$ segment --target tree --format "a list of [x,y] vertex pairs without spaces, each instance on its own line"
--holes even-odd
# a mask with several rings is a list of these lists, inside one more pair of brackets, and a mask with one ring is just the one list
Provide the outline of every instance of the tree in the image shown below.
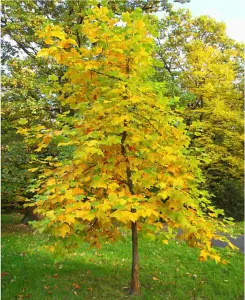
[[[219,254],[211,245],[211,238],[227,241],[229,246],[234,247],[226,238],[217,232],[226,232],[224,223],[216,217],[222,214],[222,210],[215,210],[208,199],[208,193],[200,188],[204,181],[196,158],[192,156],[188,148],[190,142],[183,122],[171,108],[167,97],[161,96],[162,84],[148,81],[152,73],[152,56],[155,30],[151,25],[151,20],[138,9],[131,13],[123,13],[121,18],[116,18],[113,12],[102,5],[88,10],[82,24],[78,28],[86,41],[83,47],[79,47],[73,36],[67,35],[60,26],[49,24],[38,33],[50,47],[41,49],[38,55],[46,57],[50,63],[55,62],[66,67],[63,84],[56,81],[49,92],[58,94],[62,105],[67,105],[75,112],[71,115],[61,113],[56,120],[58,130],[35,126],[26,133],[33,141],[34,134],[39,141],[36,153],[42,152],[52,142],[58,143],[58,147],[70,148],[69,155],[60,157],[44,159],[39,167],[44,169],[32,188],[37,193],[33,205],[37,206],[37,212],[43,215],[44,219],[34,224],[38,231],[49,231],[57,241],[48,248],[52,251],[67,248],[71,250],[84,240],[99,249],[103,240],[114,241],[121,237],[124,229],[132,229],[132,270],[131,293],[140,293],[139,278],[138,231],[167,243],[169,238],[176,236],[178,227],[184,231],[180,237],[190,245],[201,248],[199,260],[204,261],[209,257],[220,262]],[[162,218],[168,226],[168,232],[163,231]]]
[[[233,86],[236,79],[234,70],[237,51],[225,50],[222,52],[213,47],[205,45],[199,42],[194,42],[188,46],[191,48],[187,56],[188,64],[186,71],[181,74],[183,84],[189,92],[195,95],[195,102],[186,111],[186,115],[190,123],[190,130],[193,131],[191,124],[195,124],[195,121],[201,121],[201,127],[198,133],[194,133],[193,146],[203,150],[211,158],[210,162],[205,164],[204,168],[210,189],[215,192],[216,196],[225,198],[224,193],[220,194],[222,188],[216,189],[216,184],[223,184],[234,187],[233,191],[236,191],[240,183],[242,189],[243,173],[243,113],[242,92]],[[239,218],[243,216],[242,196],[240,200],[240,208],[237,213],[231,207],[237,207],[236,200],[230,193],[230,206],[221,203],[224,201],[220,198],[218,204],[216,199],[214,199],[218,205],[225,209],[226,213]],[[232,185],[229,181],[234,183]]]
[[[244,92],[241,86],[243,79],[243,53],[244,45],[236,42],[227,36],[224,22],[218,22],[207,16],[192,18],[190,12],[185,10],[173,11],[159,23],[160,36],[157,40],[157,56],[163,65],[157,69],[157,80],[166,80],[171,88],[172,96],[180,96],[180,103],[185,109],[182,114],[188,126],[192,140],[191,146],[196,155],[204,153],[210,157],[209,163],[205,160],[202,168],[207,180],[206,185],[209,191],[215,196],[213,200],[215,204],[225,209],[226,214],[241,220],[244,212],[243,190],[243,104]],[[228,196],[226,186],[233,187]]]
[[[46,66],[44,60],[36,57],[38,50],[43,46],[43,42],[35,35],[35,31],[39,29],[41,24],[46,20],[50,18],[54,20],[62,17],[64,23],[69,25],[73,16],[69,13],[70,9],[77,10],[82,9],[83,5],[73,1],[70,8],[65,4],[49,1],[48,6],[46,1],[40,1],[24,0],[19,2],[9,1],[3,1],[2,6],[2,15],[1,20],[3,39],[1,42],[3,47],[2,60],[3,65],[2,84],[3,88],[2,107],[2,185],[3,189],[2,196],[2,203],[6,210],[18,208],[23,204],[25,198],[30,198],[34,195],[27,190],[28,182],[36,176],[36,173],[28,174],[27,168],[36,167],[38,154],[33,154],[33,149],[27,146],[25,140],[16,130],[18,126],[26,124],[27,128],[38,123],[48,127],[53,127],[53,121],[62,108],[55,95],[47,94],[43,89],[40,93],[40,87],[43,83],[43,79],[54,73],[61,78],[63,70],[56,65],[52,65],[52,69]],[[53,146],[44,154],[45,156],[56,155],[57,151]],[[45,82],[46,87],[49,84]],[[30,216],[29,211],[26,214]]]

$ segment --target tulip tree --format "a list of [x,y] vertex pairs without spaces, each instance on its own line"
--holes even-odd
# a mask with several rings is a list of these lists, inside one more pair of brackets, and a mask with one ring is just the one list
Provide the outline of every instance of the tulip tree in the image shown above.
[[[107,8],[99,5],[87,11],[86,16],[79,29],[86,41],[83,47],[79,47],[73,36],[57,25],[48,24],[37,34],[48,45],[37,54],[47,59],[48,64],[57,63],[66,68],[62,84],[52,75],[53,85],[50,89],[50,94],[57,94],[62,105],[70,107],[72,114],[67,113],[59,115],[52,130],[40,125],[28,131],[23,128],[18,129],[32,140],[39,140],[35,152],[42,152],[52,142],[65,149],[69,149],[69,154],[55,159],[49,158],[42,160],[42,173],[33,187],[36,192],[37,211],[45,217],[34,225],[40,232],[47,231],[57,240],[48,250],[72,249],[85,241],[100,249],[103,241],[112,242],[124,235],[126,229],[132,231],[132,268],[131,293],[137,294],[140,290],[139,277],[138,232],[167,244],[169,239],[176,236],[178,229],[182,229],[182,234],[178,237],[188,242],[188,246],[201,248],[199,260],[204,261],[209,257],[217,262],[226,263],[211,246],[211,238],[229,242],[230,247],[234,247],[226,238],[217,233],[226,231],[224,222],[217,218],[223,212],[210,205],[207,192],[200,188],[204,180],[198,166],[199,162],[188,149],[190,141],[183,122],[170,107],[169,99],[162,95],[163,85],[149,80],[153,73],[152,62],[155,30],[151,24],[151,20],[138,9],[131,13],[127,12],[118,18]],[[163,220],[167,226],[163,231]]]

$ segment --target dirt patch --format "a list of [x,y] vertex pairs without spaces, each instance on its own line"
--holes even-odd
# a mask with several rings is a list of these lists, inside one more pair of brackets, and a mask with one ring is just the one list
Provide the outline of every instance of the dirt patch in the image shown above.
[[33,230],[29,225],[19,224],[2,224],[1,228],[1,232],[3,235],[5,234],[18,233],[16,232],[23,234],[29,234],[34,231]]

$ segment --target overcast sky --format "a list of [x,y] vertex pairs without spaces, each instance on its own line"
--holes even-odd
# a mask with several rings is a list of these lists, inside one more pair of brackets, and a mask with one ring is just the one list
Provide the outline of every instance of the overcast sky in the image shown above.
[[174,4],[175,7],[188,8],[191,12],[194,17],[202,15],[208,15],[218,21],[222,21],[226,23],[227,27],[227,35],[239,42],[245,42],[245,0],[190,0],[190,3],[181,4],[177,3]]

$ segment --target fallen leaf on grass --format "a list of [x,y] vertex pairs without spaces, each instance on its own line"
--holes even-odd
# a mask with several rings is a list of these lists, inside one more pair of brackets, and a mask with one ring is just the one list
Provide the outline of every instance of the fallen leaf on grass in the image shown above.
[[159,280],[159,279],[155,277],[151,278],[156,281]]
[[1,277],[3,277],[9,274],[8,272],[2,272],[1,275]]
[[58,278],[60,276],[58,274],[54,274],[53,276],[54,278]]
[[92,290],[92,288],[86,288],[91,292]]
[[78,285],[74,283],[71,285],[77,289],[78,289],[82,288]]
[[44,288],[46,290],[50,289],[48,288],[50,287],[45,285]]

